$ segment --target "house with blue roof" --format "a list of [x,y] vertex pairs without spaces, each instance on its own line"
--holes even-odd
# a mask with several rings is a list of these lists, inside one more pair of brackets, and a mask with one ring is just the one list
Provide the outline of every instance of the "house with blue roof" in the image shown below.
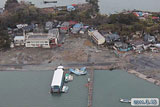
[[71,30],[71,32],[75,34],[78,33],[81,29],[82,27],[83,29],[83,24],[82,23],[78,23],[76,24],[75,24]]

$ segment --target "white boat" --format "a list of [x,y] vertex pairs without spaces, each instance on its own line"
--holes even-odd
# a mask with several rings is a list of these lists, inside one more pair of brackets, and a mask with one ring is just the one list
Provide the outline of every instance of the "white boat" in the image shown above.
[[67,73],[66,75],[65,73],[65,82],[68,82],[73,80],[73,76]]
[[57,1],[51,0],[45,0],[43,1],[46,5],[46,3],[57,3]]
[[69,89],[69,87],[67,86],[63,86],[62,91],[62,92],[67,93]]
[[120,102],[125,103],[131,103],[131,100],[125,99],[120,98]]

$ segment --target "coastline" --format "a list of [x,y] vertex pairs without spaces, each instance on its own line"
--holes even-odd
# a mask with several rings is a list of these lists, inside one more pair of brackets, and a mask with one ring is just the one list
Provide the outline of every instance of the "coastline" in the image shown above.
[[[41,68],[38,68],[38,66],[32,69],[27,69],[23,68],[23,65],[22,68],[6,67],[4,69],[0,69],[0,72],[13,71],[19,71],[23,72],[34,71],[32,70],[37,71],[42,71],[53,70],[57,68],[52,66],[44,67],[42,68],[44,69],[38,70]],[[147,78],[147,75],[145,75],[137,71],[132,69],[127,70],[123,69],[130,74],[132,74],[139,78],[140,78],[154,84],[158,86],[160,86],[160,80],[155,79],[151,78]],[[122,69],[124,68],[119,66],[113,65],[107,66],[99,65],[97,66],[93,64],[94,65],[90,65],[86,66],[89,72],[91,70],[89,69],[100,70],[112,70],[110,71],[118,69]],[[66,65],[65,64],[64,69],[67,70],[70,68],[81,68],[82,66],[83,65],[79,65],[77,64],[76,66],[71,66],[73,65],[68,66]]]
[[134,70],[127,70],[128,73],[133,74],[139,78],[143,79],[154,84],[158,86],[160,86],[160,81],[152,78],[147,78],[147,76]]

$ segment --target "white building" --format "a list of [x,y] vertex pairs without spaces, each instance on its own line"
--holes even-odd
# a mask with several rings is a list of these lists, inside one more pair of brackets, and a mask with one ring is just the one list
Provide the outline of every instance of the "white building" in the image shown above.
[[55,92],[54,93],[56,92],[57,93],[61,92],[63,85],[64,73],[63,66],[58,66],[56,70],[55,69],[54,73],[51,85],[51,93]]
[[59,30],[57,29],[53,29],[48,32],[50,33],[27,33],[26,36],[26,41],[25,46],[28,47],[39,47],[46,48],[50,48],[57,45],[58,44],[59,36]]
[[94,41],[96,44],[100,45],[104,43],[105,43],[105,38],[96,30],[88,30],[88,35],[91,36],[91,37]]
[[15,36],[14,39],[14,45],[17,46],[24,45],[25,43],[25,36]]

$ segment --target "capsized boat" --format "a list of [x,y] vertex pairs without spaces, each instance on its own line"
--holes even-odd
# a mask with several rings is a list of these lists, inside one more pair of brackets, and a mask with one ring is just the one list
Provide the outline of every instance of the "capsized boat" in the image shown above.
[[78,75],[83,75],[87,74],[86,67],[83,67],[79,69],[77,67],[75,70],[71,68],[69,70],[70,72],[75,74]]
[[131,100],[125,99],[120,98],[120,102],[125,103],[131,103]]

